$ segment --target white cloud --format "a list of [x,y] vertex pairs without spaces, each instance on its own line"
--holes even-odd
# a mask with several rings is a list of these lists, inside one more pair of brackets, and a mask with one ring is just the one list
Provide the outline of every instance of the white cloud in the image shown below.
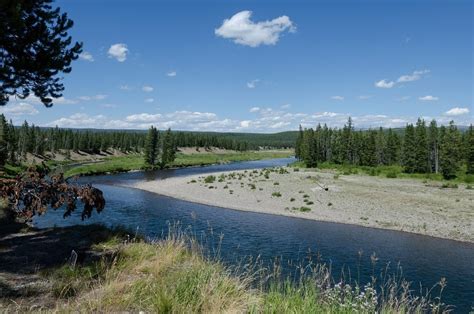
[[426,69],[424,70],[419,70],[415,71],[412,73],[407,75],[403,75],[398,78],[396,82],[385,79],[379,81],[375,83],[375,86],[379,88],[391,88],[395,86],[395,85],[399,83],[403,83],[415,81],[420,79],[426,74],[430,72],[431,71]]
[[76,113],[68,117],[63,117],[53,121],[47,124],[47,126],[55,126],[73,128],[101,128],[108,129],[106,128],[115,129],[120,129],[133,128],[133,125],[125,121],[119,120],[112,120],[103,115],[90,116],[84,113]]
[[341,101],[345,99],[343,98],[345,97],[341,96],[335,95],[337,96],[332,96],[331,98],[332,100],[336,100]]
[[151,92],[155,89],[153,87],[149,86],[143,86],[142,89],[142,91],[147,92]]
[[455,107],[445,112],[445,115],[450,116],[457,116],[467,114],[470,112],[468,108],[465,108]]
[[418,99],[422,101],[437,101],[439,98],[435,96],[427,95],[428,96],[419,97]]
[[166,74],[168,77],[173,77],[177,76],[177,72],[175,71],[171,71]]
[[366,100],[371,98],[374,96],[368,95],[362,95],[358,96],[358,99],[362,100]]
[[98,100],[103,100],[109,96],[102,94],[96,94],[98,95],[88,96],[82,96],[78,97],[78,99],[83,101]]
[[261,81],[258,79],[254,79],[256,80],[253,80],[249,82],[246,83],[248,84],[246,84],[248,88],[252,89],[255,88],[257,83]]
[[285,104],[279,107],[282,109],[287,109],[291,108],[291,104]]
[[145,102],[149,103],[153,103],[154,102],[154,98],[148,98],[144,100]]
[[122,89],[120,90],[129,91],[133,89],[133,88],[127,85],[122,85],[118,88]]
[[158,122],[162,117],[162,115],[160,114],[154,114],[142,113],[140,114],[136,114],[130,115],[125,118],[125,121],[130,122]]
[[230,19],[225,19],[220,27],[214,30],[216,35],[224,38],[233,40],[235,43],[252,47],[257,47],[261,45],[275,45],[278,41],[282,33],[286,31],[293,32],[297,29],[288,16],[281,16],[269,21],[254,22],[250,20],[252,13],[251,11],[242,11],[232,16]]
[[[256,115],[250,119],[241,120],[221,117],[212,112],[178,111],[166,113],[149,113],[145,112],[129,115],[121,119],[110,119],[103,115],[90,116],[84,113],[77,113],[71,116],[58,119],[46,125],[55,126],[90,128],[147,129],[151,124],[160,129],[171,128],[175,130],[204,131],[249,132],[276,132],[288,130],[296,130],[300,124],[304,127],[315,127],[319,124],[326,124],[331,127],[341,127],[346,123],[349,116],[353,119],[356,128],[396,127],[402,127],[409,123],[416,123],[417,116],[391,116],[380,114],[354,115],[349,113],[325,111],[312,113],[291,112],[265,107],[258,110]],[[457,115],[456,122],[460,125],[466,125],[470,123],[469,116],[464,114],[469,113],[468,108],[454,108],[444,114],[434,118],[441,124],[447,124],[453,115]]]
[[386,78],[375,83],[375,86],[379,88],[392,88],[395,84],[395,82],[386,80]]
[[124,62],[126,60],[129,49],[128,49],[126,44],[120,43],[115,44],[111,45],[108,51],[108,54],[110,58],[114,58],[118,61],[120,62]]
[[248,111],[252,113],[260,111],[260,108],[258,107],[253,107]]
[[94,60],[94,59],[91,53],[90,53],[86,51],[82,52],[79,56],[79,58],[86,61],[93,62]]
[[240,127],[245,128],[249,128],[251,123],[251,121],[249,120],[242,120],[244,121],[240,121]]
[[7,115],[15,116],[34,115],[38,114],[39,112],[34,106],[28,103],[23,102],[19,102],[21,103],[9,104],[4,106],[0,106],[0,113]]
[[407,75],[403,75],[398,78],[397,82],[401,83],[404,82],[408,82],[415,81],[421,79],[423,75],[428,73],[431,71],[429,70],[417,70],[419,71],[415,71],[411,74]]

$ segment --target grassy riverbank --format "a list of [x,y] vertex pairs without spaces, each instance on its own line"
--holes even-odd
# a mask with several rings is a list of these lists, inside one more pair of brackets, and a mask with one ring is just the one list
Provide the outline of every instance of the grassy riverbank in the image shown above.
[[[372,176],[378,176],[386,178],[405,178],[432,181],[442,181],[449,182],[453,184],[460,183],[474,184],[474,175],[470,175],[466,174],[466,167],[464,166],[458,171],[455,179],[449,180],[445,180],[441,174],[429,173],[424,174],[422,173],[405,173],[403,167],[398,165],[388,166],[379,166],[373,167],[338,164],[325,162],[318,165],[317,169],[326,170],[334,170],[343,175],[360,174],[364,174]],[[303,162],[298,161],[290,165],[295,168],[306,168]]]
[[[201,166],[215,164],[242,161],[246,161],[289,157],[295,153],[291,150],[281,150],[277,151],[261,151],[239,152],[205,153],[178,153],[175,161],[168,166],[169,168],[178,167]],[[80,165],[67,170],[64,174],[68,177],[78,175],[89,175],[129,171],[147,169],[142,154],[130,154],[130,155],[117,157],[110,157],[106,158],[102,161],[94,163]]]
[[[62,233],[61,242],[52,245],[78,245],[77,238],[88,233],[81,243],[89,242],[81,261],[73,267],[69,264],[52,266],[50,256],[48,265],[38,263],[40,270],[26,276],[18,267],[14,268],[20,274],[7,274],[3,268],[0,274],[0,310],[8,312],[31,312],[34,305],[34,311],[49,312],[135,312],[142,311],[154,313],[224,313],[229,312],[246,313],[348,313],[356,311],[362,313],[373,313],[377,309],[382,313],[398,313],[403,312],[420,313],[430,308],[426,298],[416,299],[410,295],[408,284],[395,278],[384,280],[385,289],[376,293],[373,287],[383,284],[376,281],[362,288],[334,282],[325,266],[317,265],[306,268],[306,274],[298,282],[282,279],[277,271],[269,271],[251,264],[238,268],[226,266],[216,259],[207,257],[193,239],[177,232],[171,233],[166,239],[150,243],[128,238],[122,231],[114,232],[99,226],[90,226],[36,231],[21,231],[28,236],[38,238],[37,245],[49,243],[50,250],[54,249],[48,239]],[[1,245],[7,245],[17,237],[19,244],[15,249],[18,254],[33,254],[24,247],[30,244],[20,239],[26,235],[12,234],[7,241],[0,239]],[[65,247],[64,252],[71,247]],[[99,234],[101,241],[97,241]]]

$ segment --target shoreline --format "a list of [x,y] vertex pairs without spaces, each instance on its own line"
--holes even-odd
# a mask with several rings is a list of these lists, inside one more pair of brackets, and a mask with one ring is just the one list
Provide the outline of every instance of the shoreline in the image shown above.
[[[427,185],[412,179],[388,179],[376,177],[353,175],[336,177],[334,172],[306,171],[291,172],[287,167],[283,173],[273,172],[263,181],[261,173],[268,170],[247,170],[209,173],[204,176],[194,175],[170,178],[157,181],[141,181],[137,183],[123,186],[139,189],[185,201],[228,209],[261,213],[300,218],[325,222],[338,223],[417,234],[468,243],[474,243],[474,211],[470,208],[474,203],[474,191],[463,188],[455,189],[442,189],[431,185]],[[205,177],[214,176],[215,180],[211,183],[204,183]],[[447,208],[452,200],[454,209]],[[228,175],[234,175],[233,180]]]

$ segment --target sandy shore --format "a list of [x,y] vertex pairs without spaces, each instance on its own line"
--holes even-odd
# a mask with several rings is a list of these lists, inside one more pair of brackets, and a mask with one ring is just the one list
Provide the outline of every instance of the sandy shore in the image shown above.
[[336,175],[333,171],[317,172],[309,170],[301,170],[297,172],[289,168],[276,168],[264,170],[252,170],[214,173],[198,176],[178,177],[155,181],[135,183],[132,187],[193,202],[240,210],[282,215],[325,221],[404,231],[474,243],[474,190],[468,190],[463,184],[456,188],[441,188],[441,183],[425,183],[419,180],[405,179],[395,179],[358,175]]

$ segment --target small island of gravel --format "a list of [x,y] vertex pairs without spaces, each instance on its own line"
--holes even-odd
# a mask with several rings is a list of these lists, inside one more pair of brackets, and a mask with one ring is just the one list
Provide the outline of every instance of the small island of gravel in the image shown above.
[[162,180],[136,183],[132,187],[168,196],[198,203],[239,210],[281,215],[324,221],[350,224],[409,232],[462,241],[474,242],[474,191],[461,186],[457,188],[443,188],[440,182],[429,183],[411,179],[392,179],[362,175],[340,175],[333,171],[280,167],[264,169],[214,173],[203,176],[174,177]]

